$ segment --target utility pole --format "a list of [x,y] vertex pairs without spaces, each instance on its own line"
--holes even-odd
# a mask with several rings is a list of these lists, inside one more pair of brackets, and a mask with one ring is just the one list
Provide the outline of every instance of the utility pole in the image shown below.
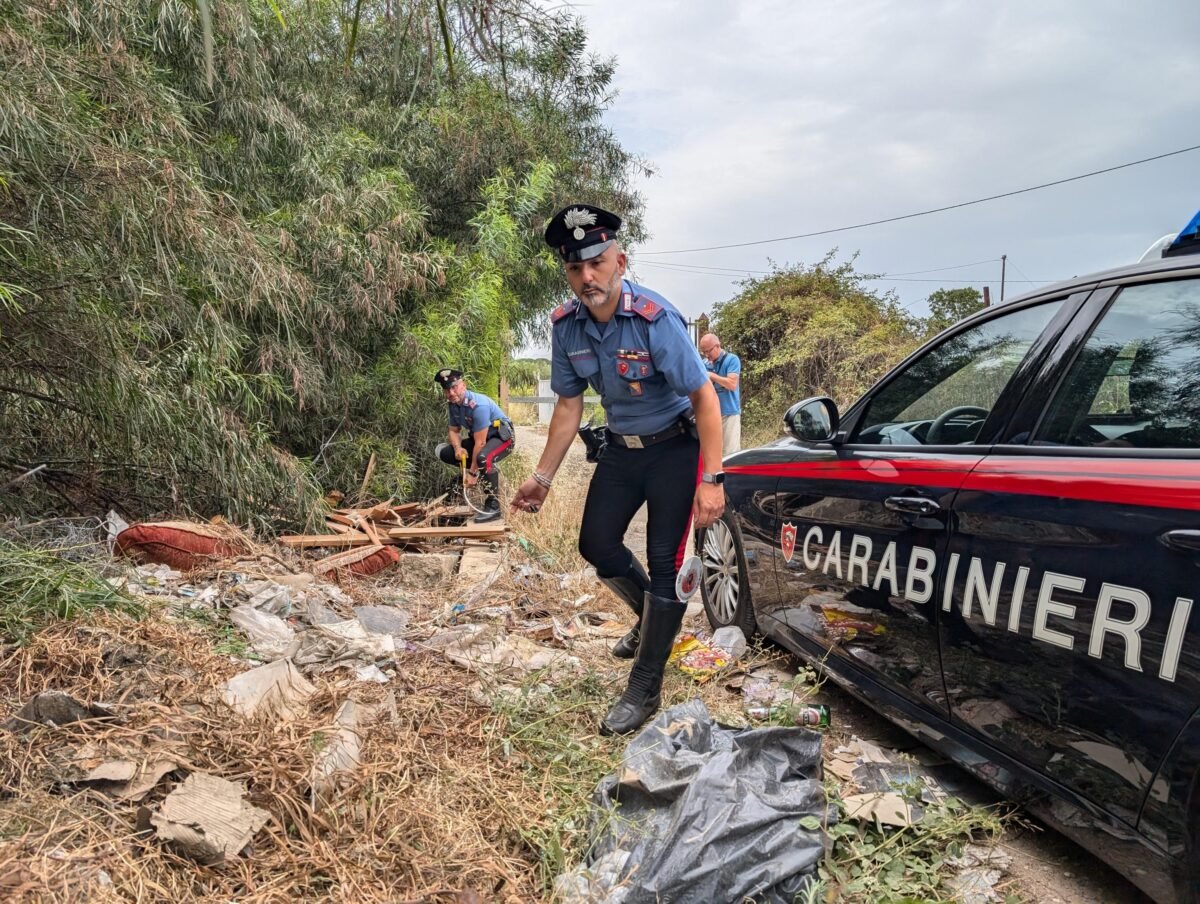
[[990,307],[990,286],[985,285],[983,288],[983,307]]
[[1005,295],[1005,281],[1006,263],[1007,255],[1003,254],[1001,258],[1002,265],[1000,295],[1000,301],[1003,302]]

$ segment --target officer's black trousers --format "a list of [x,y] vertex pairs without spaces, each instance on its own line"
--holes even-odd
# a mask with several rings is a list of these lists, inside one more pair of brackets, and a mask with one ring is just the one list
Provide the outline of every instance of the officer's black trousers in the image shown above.
[[579,548],[581,555],[594,566],[599,577],[626,576],[634,555],[623,542],[629,524],[643,503],[648,504],[647,563],[653,594],[668,599],[676,599],[675,580],[683,558],[699,471],[699,442],[687,433],[672,439],[641,449],[629,449],[610,442],[597,466],[589,487],[580,531]]
[[[462,438],[462,446],[473,459],[477,467],[483,474],[484,482],[492,494],[498,492],[499,482],[498,463],[512,451],[513,439],[503,440],[495,431],[489,431],[489,436],[482,449],[474,451],[474,437],[465,435]],[[435,450],[438,458],[446,463],[457,467],[459,463],[454,456],[454,448],[448,443],[440,443]]]

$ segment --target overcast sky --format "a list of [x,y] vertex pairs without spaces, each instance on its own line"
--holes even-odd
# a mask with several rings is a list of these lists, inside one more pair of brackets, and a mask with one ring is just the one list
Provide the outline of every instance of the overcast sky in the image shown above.
[[[771,263],[814,263],[836,245],[840,260],[858,251],[858,271],[909,275],[871,283],[881,290],[893,288],[914,313],[925,313],[924,299],[936,288],[988,284],[999,299],[1001,254],[1009,255],[1007,297],[1054,280],[1136,261],[1155,238],[1180,229],[1200,206],[1200,150],[1065,185],[945,213],[804,240],[690,254],[649,254],[803,233],[896,216],[1026,187],[1200,144],[1200,4],[1192,0],[1005,0],[1001,2],[806,2],[802,0],[600,0],[574,5],[587,22],[594,52],[617,59],[616,98],[606,118],[625,148],[649,160],[656,174],[641,184],[650,239],[633,255],[633,275],[692,317],[737,294],[737,273],[690,273],[679,266],[768,271]],[[980,261],[992,262],[935,273],[921,272]]]

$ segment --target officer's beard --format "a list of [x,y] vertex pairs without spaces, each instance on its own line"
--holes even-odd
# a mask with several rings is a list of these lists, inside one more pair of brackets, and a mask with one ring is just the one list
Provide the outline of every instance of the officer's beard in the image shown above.
[[622,276],[619,272],[615,272],[607,285],[596,283],[585,283],[581,288],[579,295],[580,300],[590,309],[602,307],[610,301],[616,298],[619,294]]

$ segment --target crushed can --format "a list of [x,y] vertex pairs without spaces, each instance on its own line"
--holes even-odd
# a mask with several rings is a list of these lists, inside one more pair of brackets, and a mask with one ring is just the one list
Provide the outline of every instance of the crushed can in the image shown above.
[[795,723],[800,726],[819,729],[829,728],[831,723],[831,711],[829,706],[825,704],[807,704],[797,707],[795,713]]

